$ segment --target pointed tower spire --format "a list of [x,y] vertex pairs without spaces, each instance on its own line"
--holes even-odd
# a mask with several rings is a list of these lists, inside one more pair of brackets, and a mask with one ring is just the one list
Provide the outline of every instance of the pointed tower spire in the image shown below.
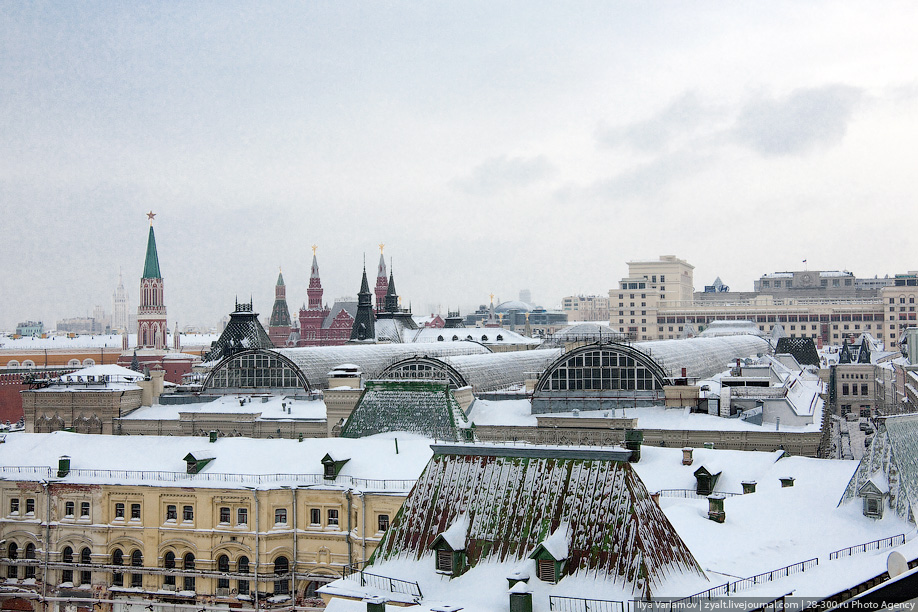
[[380,242],[380,257],[377,272],[377,276],[375,288],[375,311],[377,315],[385,310],[385,300],[388,289],[387,271],[383,253],[384,244]]
[[350,339],[361,341],[375,341],[375,322],[372,309],[371,295],[367,278],[365,262],[364,264],[360,293],[358,293],[358,307],[355,319],[353,325]]
[[397,312],[399,309],[399,302],[394,281],[394,272],[390,261],[390,273],[387,292],[385,298],[385,311],[391,313]]
[[313,244],[312,248],[313,252],[309,285],[307,290],[308,298],[308,310],[318,310],[322,308],[323,290],[316,256],[317,246]]
[[279,270],[279,274],[275,290],[275,300],[271,316],[269,323],[268,334],[274,346],[280,348],[286,346],[292,330],[292,326],[285,295],[286,289],[282,274],[282,270]]
[[152,225],[155,215],[152,211],[146,215],[150,221],[150,226],[143,275],[141,279],[141,287],[138,311],[138,330],[137,343],[139,348],[166,349],[167,335],[166,308],[164,302],[164,283],[160,270],[154,232]]

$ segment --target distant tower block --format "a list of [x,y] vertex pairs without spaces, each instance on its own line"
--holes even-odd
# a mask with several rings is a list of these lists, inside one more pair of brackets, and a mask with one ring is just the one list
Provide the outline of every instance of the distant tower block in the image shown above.
[[143,275],[141,279],[140,304],[138,308],[137,335],[137,347],[163,350],[167,349],[166,331],[167,327],[166,314],[166,308],[164,302],[164,282],[160,271],[153,227],[153,220],[156,215],[152,211],[147,215],[150,222],[150,227]]

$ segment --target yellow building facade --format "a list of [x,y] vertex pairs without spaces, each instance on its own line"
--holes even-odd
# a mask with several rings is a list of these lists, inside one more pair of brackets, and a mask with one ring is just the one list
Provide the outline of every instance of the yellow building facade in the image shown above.
[[[313,474],[258,474],[192,473],[210,461],[207,450],[186,455],[189,473],[179,472],[68,468],[66,456],[57,468],[0,464],[0,565],[6,588],[0,595],[4,609],[43,610],[100,605],[105,609],[122,610],[121,604],[153,605],[157,610],[184,603],[201,607],[286,608],[318,602],[314,589],[343,575],[347,567],[360,565],[370,557],[415,480],[366,479],[338,473],[343,462],[329,458],[313,467]],[[308,466],[288,466],[291,471]]]

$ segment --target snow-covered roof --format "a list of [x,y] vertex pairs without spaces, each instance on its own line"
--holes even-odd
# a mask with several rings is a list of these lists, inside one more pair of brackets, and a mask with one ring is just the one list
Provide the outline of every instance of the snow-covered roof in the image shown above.
[[694,575],[699,585],[706,582],[699,566],[658,507],[621,451],[594,447],[518,447],[479,444],[466,446],[434,446],[434,455],[378,547],[374,558],[381,563],[394,559],[418,559],[422,564],[432,542],[466,515],[469,523],[464,544],[469,564],[511,563],[515,566],[545,541],[568,560],[564,576],[582,577],[616,584],[641,596],[655,592],[671,575]]
[[94,377],[97,379],[100,377],[111,382],[132,382],[145,379],[143,374],[127,368],[113,364],[107,365],[93,365],[61,376],[60,380],[66,382],[81,382],[86,380],[90,377]]
[[[54,475],[60,456],[70,456],[71,473],[62,480],[73,483],[143,484],[153,486],[176,486],[176,481],[202,487],[223,487],[241,484],[323,484],[321,459],[327,454],[351,458],[339,472],[339,481],[346,485],[353,479],[377,479],[412,480],[417,478],[431,454],[430,440],[405,433],[377,436],[356,440],[338,438],[294,440],[222,437],[212,444],[203,443],[214,458],[203,471],[209,478],[187,475],[184,458],[189,452],[202,449],[202,438],[170,436],[99,436],[58,431],[50,434],[19,433],[8,435],[0,448],[0,477],[33,480],[52,477],[32,471],[21,473],[8,466],[54,467]],[[173,476],[152,477],[157,472]],[[144,471],[147,477],[142,479],[139,471]],[[398,437],[398,453],[394,440]]]
[[420,328],[416,330],[402,330],[402,337],[404,342],[422,343],[441,342],[469,341],[480,342],[485,345],[518,344],[535,346],[541,344],[541,340],[525,336],[515,331],[504,328],[482,328],[468,327],[466,328]]

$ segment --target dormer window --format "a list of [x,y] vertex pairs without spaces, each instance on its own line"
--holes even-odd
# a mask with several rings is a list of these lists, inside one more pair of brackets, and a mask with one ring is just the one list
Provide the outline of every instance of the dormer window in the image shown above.
[[459,516],[448,529],[438,535],[429,546],[435,553],[435,567],[438,572],[447,574],[453,577],[459,576],[466,568],[466,545],[469,522],[467,516]]
[[528,557],[536,561],[536,575],[539,580],[555,585],[560,579],[569,555],[569,527],[567,523],[561,523],[544,541],[539,544]]
[[341,469],[350,459],[337,459],[329,453],[325,455],[321,461],[323,465],[323,471],[324,479],[328,480],[332,480],[336,479]]

